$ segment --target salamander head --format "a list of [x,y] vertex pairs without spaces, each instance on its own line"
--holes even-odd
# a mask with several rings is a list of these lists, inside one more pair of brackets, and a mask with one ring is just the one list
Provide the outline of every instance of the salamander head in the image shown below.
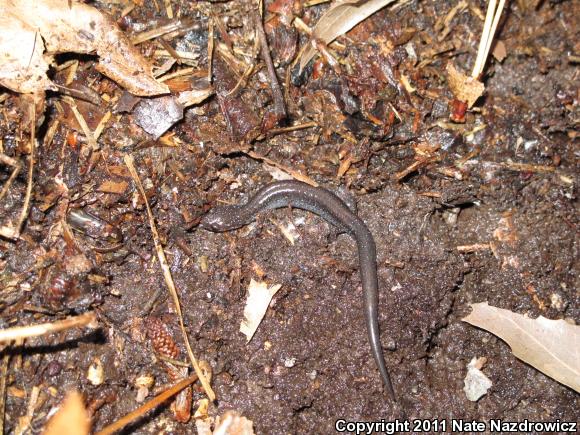
[[224,206],[220,207],[214,208],[204,216],[200,222],[199,226],[204,229],[214,232],[224,232],[242,227],[246,223],[241,220],[239,215],[240,211],[238,206]]

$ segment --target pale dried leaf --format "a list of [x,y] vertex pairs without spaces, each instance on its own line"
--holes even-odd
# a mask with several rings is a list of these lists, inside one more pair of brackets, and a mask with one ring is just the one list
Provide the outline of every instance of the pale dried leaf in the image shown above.
[[467,367],[467,373],[464,382],[464,391],[468,400],[475,402],[484,395],[486,394],[488,389],[492,386],[492,381],[480,370],[485,362],[485,358],[473,358]]
[[471,108],[475,102],[483,93],[485,88],[484,84],[476,79],[457,70],[453,64],[450,61],[447,65],[448,81],[450,89],[457,100],[466,102],[469,108]]
[[510,346],[514,355],[559,382],[580,392],[580,328],[563,320],[550,320],[541,316],[536,319],[531,319],[510,311],[490,306],[486,303],[471,304],[473,312],[462,320],[476,326],[487,330],[498,336]]
[[244,319],[241,323],[240,330],[247,338],[247,342],[249,342],[257,329],[265,314],[272,298],[281,287],[280,283],[269,287],[267,283],[263,282],[257,282],[252,279],[248,289],[248,296],[244,310]]
[[214,89],[210,86],[199,89],[195,89],[181,92],[178,97],[178,101],[185,107],[188,107],[192,105],[201,103],[202,102],[214,93]]
[[289,241],[291,245],[294,245],[297,238],[299,238],[299,234],[296,229],[296,226],[291,222],[287,222],[289,223],[276,223],[276,225],[279,229],[283,236]]
[[213,432],[213,435],[254,435],[253,422],[245,417],[241,416],[237,411],[226,411],[217,424]]
[[[135,95],[148,96],[161,94],[169,92],[167,86],[155,80],[152,74],[152,67],[116,25],[113,20],[90,5],[74,2],[69,5],[69,0],[0,0],[1,31],[0,36],[0,57],[8,57],[10,61],[6,67],[4,61],[0,66],[0,83],[17,92],[30,93],[39,93],[52,88],[52,84],[46,76],[46,68],[53,60],[53,54],[68,52],[83,53],[95,53],[100,57],[97,69]],[[45,46],[48,53],[43,54]]]
[[75,435],[88,435],[90,428],[90,419],[88,413],[83,404],[82,396],[78,392],[74,391],[67,394],[60,408],[47,424],[45,429],[42,435],[60,435],[64,434]]
[[7,9],[3,0],[0,0],[0,47],[0,56],[2,60],[0,67],[0,84],[16,92],[29,93],[35,93],[42,92],[46,89],[57,90],[46,75],[49,65],[43,56],[44,44],[40,35],[35,29],[22,21]]
[[[367,1],[355,0],[347,0],[335,3],[325,12],[313,29],[311,40],[320,40],[326,44],[330,43],[339,36],[343,35],[365,19],[385,6],[397,0],[371,0]],[[316,54],[315,48],[310,44],[304,51],[301,57],[300,64],[300,72]]]

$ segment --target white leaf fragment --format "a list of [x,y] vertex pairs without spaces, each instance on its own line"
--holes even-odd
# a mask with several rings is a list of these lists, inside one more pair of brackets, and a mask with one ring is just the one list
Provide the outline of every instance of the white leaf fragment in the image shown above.
[[464,380],[464,387],[463,389],[469,401],[475,402],[487,393],[488,389],[492,386],[492,381],[480,370],[486,360],[485,358],[473,358],[467,366],[467,374]]
[[252,279],[248,289],[248,296],[244,310],[244,319],[241,323],[240,330],[246,337],[248,342],[251,340],[266,312],[272,298],[281,287],[281,284],[277,284],[269,287],[267,283],[263,282],[257,282]]

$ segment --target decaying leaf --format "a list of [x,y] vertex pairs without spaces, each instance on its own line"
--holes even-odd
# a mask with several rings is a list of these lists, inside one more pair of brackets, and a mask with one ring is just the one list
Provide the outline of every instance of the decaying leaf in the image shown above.
[[510,346],[514,355],[525,362],[561,383],[570,387],[580,393],[580,328],[563,320],[550,320],[541,316],[536,319],[531,319],[511,311],[490,306],[486,303],[471,304],[473,312],[462,320],[476,326],[487,330],[498,336]]
[[152,67],[110,18],[91,6],[67,0],[0,0],[0,56],[3,60],[0,64],[0,83],[16,92],[40,94],[46,89],[55,89],[54,84],[46,77],[46,72],[55,54],[68,52],[83,53],[95,53],[100,57],[97,69],[135,95],[148,96],[168,93],[168,86],[155,80],[152,74]]
[[281,285],[277,284],[270,287],[264,282],[257,282],[252,279],[248,289],[248,296],[244,310],[244,319],[241,323],[240,330],[247,338],[247,342],[249,342],[253,336],[265,314],[272,298],[281,287]]
[[471,108],[475,102],[483,93],[485,89],[484,84],[476,79],[457,70],[453,64],[450,61],[447,66],[448,80],[450,89],[457,100],[466,102],[469,108]]
[[[334,3],[323,15],[313,29],[311,40],[320,40],[326,44],[330,43],[339,36],[343,35],[365,19],[385,6],[396,0],[345,0]],[[300,72],[316,54],[315,49],[311,44],[303,51],[300,61]]]
[[227,411],[219,420],[213,432],[213,435],[254,435],[253,422],[235,411]]
[[32,27],[21,21],[7,9],[4,0],[0,0],[0,44],[0,56],[2,60],[0,67],[0,84],[15,91],[25,93],[34,93],[48,89],[55,90],[56,88],[46,75],[49,65],[43,56],[44,46],[39,33]]
[[88,412],[85,408],[81,394],[75,391],[67,394],[60,408],[56,413],[49,421],[43,433],[45,435],[60,435],[64,434],[77,435],[88,435],[90,428],[90,420]]
[[[198,435],[254,435],[253,422],[236,411],[231,410],[225,412],[222,416],[212,417],[208,417],[204,419],[196,419],[196,427]],[[213,430],[211,428],[215,426]]]
[[481,370],[486,361],[486,358],[482,357],[480,358],[473,358],[467,366],[467,373],[464,379],[464,391],[468,400],[475,402],[488,392],[486,391],[492,386],[492,382]]
[[105,180],[97,189],[98,191],[107,193],[122,194],[126,191],[128,187],[128,183],[125,181],[121,181]]

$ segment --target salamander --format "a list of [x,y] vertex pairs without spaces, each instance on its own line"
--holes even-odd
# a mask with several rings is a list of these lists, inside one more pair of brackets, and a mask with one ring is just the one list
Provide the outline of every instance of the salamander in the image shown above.
[[244,205],[227,205],[214,208],[201,219],[200,226],[205,229],[215,232],[223,232],[239,228],[252,222],[260,212],[289,206],[309,211],[321,217],[339,229],[349,234],[357,243],[359,258],[359,267],[364,296],[364,311],[371,351],[379,370],[386,390],[391,399],[395,401],[395,395],[389,374],[387,370],[380,342],[378,318],[378,284],[376,258],[376,248],[373,236],[363,221],[337,196],[324,188],[314,187],[302,182],[291,180],[273,182],[263,187]]

